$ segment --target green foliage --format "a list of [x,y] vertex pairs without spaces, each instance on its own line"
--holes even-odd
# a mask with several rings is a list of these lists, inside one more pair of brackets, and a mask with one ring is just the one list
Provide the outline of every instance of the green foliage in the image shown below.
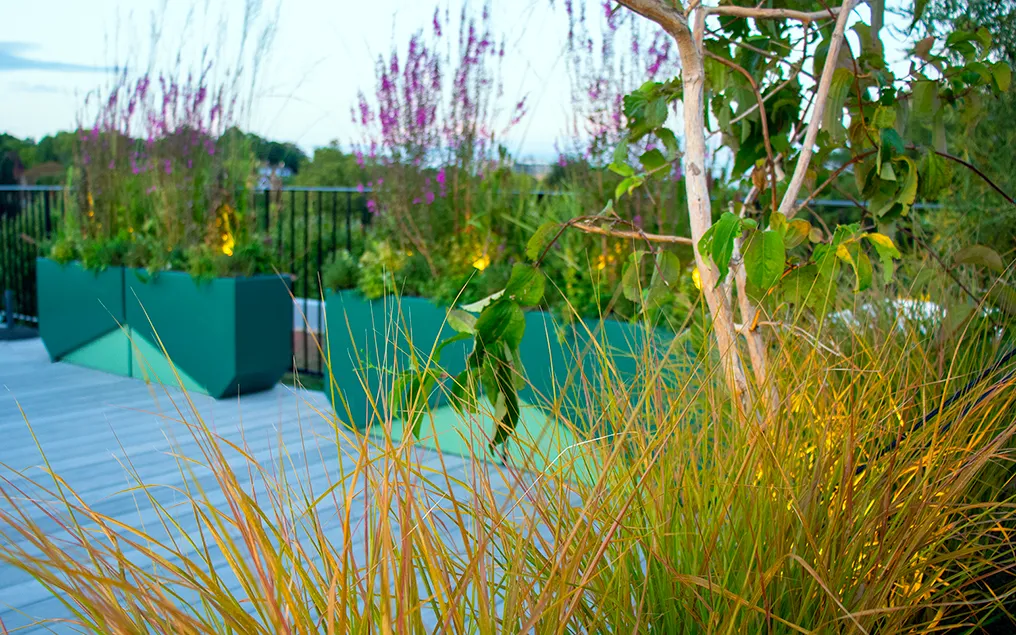
[[357,287],[367,299],[377,299],[397,291],[397,282],[401,273],[407,262],[409,254],[392,246],[388,241],[383,240],[373,244],[364,252],[359,261],[359,272],[357,280]]
[[337,291],[356,288],[359,276],[359,267],[357,262],[348,251],[341,249],[333,252],[329,257],[322,272],[322,280],[326,289]]

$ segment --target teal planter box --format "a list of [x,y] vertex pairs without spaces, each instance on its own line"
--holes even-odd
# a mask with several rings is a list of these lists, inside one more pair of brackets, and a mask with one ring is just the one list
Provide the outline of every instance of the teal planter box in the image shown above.
[[112,268],[97,274],[83,270],[78,262],[62,266],[48,259],[38,259],[39,331],[52,360],[175,386],[221,398],[267,389],[275,385],[292,366],[292,304],[288,279],[271,276],[220,278],[198,283],[186,272],[162,272],[151,278],[141,269]]
[[[391,388],[399,373],[411,369],[413,355],[424,364],[438,343],[456,334],[445,322],[445,310],[424,299],[388,297],[373,301],[365,299],[356,291],[326,292],[325,377],[325,390],[339,419],[360,429],[379,417],[383,420],[388,417]],[[441,353],[440,367],[452,376],[465,369],[465,361],[470,349],[470,342],[462,341],[447,347]],[[431,394],[430,403],[435,407],[442,404],[450,385],[446,383],[444,388],[439,387]]]
[[[217,278],[206,282],[198,282],[185,272],[162,272],[150,278],[145,271],[129,269],[125,272],[126,294],[126,315],[133,337],[132,376],[171,385],[182,384],[184,388],[221,398],[268,389],[276,384],[292,365],[292,302],[287,279],[271,276]],[[167,362],[163,349],[173,364]]]
[[[445,322],[447,310],[420,298],[365,300],[355,290],[326,294],[326,368],[326,390],[340,419],[359,427],[376,418],[386,419],[386,403],[398,372],[410,369],[410,346],[405,334],[408,329],[419,364],[424,363],[437,343],[456,334]],[[519,350],[527,384],[520,395],[525,402],[547,407],[555,404],[578,421],[594,420],[601,407],[597,401],[606,388],[622,387],[630,398],[637,399],[645,387],[638,367],[644,355],[659,360],[669,349],[675,335],[668,330],[608,320],[588,320],[563,326],[548,312],[527,311],[526,332]],[[452,376],[463,370],[472,345],[468,339],[443,349],[439,366]],[[430,405],[441,406],[451,387],[447,384],[431,393]],[[610,372],[606,372],[593,341],[610,359]],[[687,372],[692,372],[691,355],[682,348],[678,352],[687,363]],[[659,381],[681,381],[674,374]],[[680,365],[673,367],[685,374]]]
[[130,346],[127,331],[121,327],[127,324],[125,308],[125,273],[123,267],[114,267],[98,273],[86,271],[77,261],[63,265],[47,258],[37,258],[37,284],[39,332],[51,360],[67,362],[124,376],[130,376]]

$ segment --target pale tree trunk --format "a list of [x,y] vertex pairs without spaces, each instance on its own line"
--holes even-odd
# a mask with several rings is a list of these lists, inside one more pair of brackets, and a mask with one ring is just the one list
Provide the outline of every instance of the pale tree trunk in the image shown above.
[[[797,196],[804,181],[821,122],[833,73],[843,39],[847,15],[861,0],[844,0],[838,10],[806,13],[792,10],[743,7],[704,7],[695,2],[695,28],[691,29],[686,15],[667,0],[618,0],[620,4],[660,25],[676,41],[681,60],[682,76],[685,153],[683,158],[693,250],[701,279],[702,289],[713,320],[713,330],[728,385],[737,404],[743,408],[750,406],[746,373],[739,351],[729,281],[720,281],[717,267],[699,252],[698,244],[711,225],[711,205],[705,165],[704,80],[704,50],[702,44],[706,14],[713,13],[754,19],[792,19],[807,23],[836,15],[837,20],[830,43],[826,61],[817,89],[813,110],[796,168],[779,210],[789,217],[794,215]],[[768,376],[766,345],[762,334],[752,327],[759,312],[745,293],[746,275],[740,259],[738,240],[737,259],[733,272],[743,324],[742,329],[757,386],[761,389],[768,415],[772,415],[778,402],[778,395]]]
[[688,210],[694,254],[701,280],[702,290],[711,314],[713,331],[727,383],[737,404],[744,409],[748,404],[747,381],[738,348],[733,313],[731,303],[720,280],[718,268],[700,253],[698,244],[712,224],[710,194],[707,180],[705,152],[704,91],[705,76],[702,50],[693,37],[684,14],[661,0],[622,0],[622,4],[661,25],[676,41],[681,61],[683,93],[683,110],[685,145],[683,164],[688,202]]

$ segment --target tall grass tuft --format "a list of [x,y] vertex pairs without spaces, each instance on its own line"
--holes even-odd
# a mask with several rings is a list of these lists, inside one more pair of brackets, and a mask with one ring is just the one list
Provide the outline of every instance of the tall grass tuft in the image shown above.
[[[300,448],[279,444],[269,465],[213,430],[193,407],[180,402],[176,422],[200,450],[177,458],[181,485],[134,482],[131,490],[151,520],[139,529],[104,515],[55,473],[39,478],[5,469],[2,484],[0,559],[35,576],[64,600],[82,629],[98,632],[248,633],[445,632],[635,633],[762,632],[932,632],[954,628],[979,630],[1009,618],[1016,560],[1012,472],[1014,418],[1013,363],[983,373],[1006,349],[995,325],[969,323],[950,332],[920,316],[854,307],[865,320],[834,318],[767,323],[773,338],[772,375],[782,398],[775,418],[734,410],[709,352],[696,357],[696,381],[681,381],[658,342],[644,347],[635,378],[618,373],[617,358],[592,345],[601,378],[577,378],[589,398],[568,406],[548,395],[547,419],[585,440],[541,461],[542,471],[527,470],[521,458],[542,451],[522,438],[505,465],[485,455],[462,460],[423,449],[412,436],[400,436],[380,407],[368,433],[347,429],[326,411],[308,425]],[[590,478],[578,465],[596,466]]]

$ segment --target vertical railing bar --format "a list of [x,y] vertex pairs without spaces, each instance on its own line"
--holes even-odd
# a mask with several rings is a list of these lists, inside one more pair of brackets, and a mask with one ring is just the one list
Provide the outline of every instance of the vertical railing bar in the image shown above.
[[[316,342],[320,342],[322,330],[322,318],[324,295],[322,287],[323,280],[322,265],[323,215],[324,215],[323,198],[322,192],[318,190],[317,221],[317,238],[316,242],[317,256],[317,262],[316,287],[318,291],[316,299],[318,299]],[[317,359],[316,370],[319,374],[323,372],[323,362],[322,357],[319,353],[316,358]]]
[[309,291],[308,287],[309,279],[308,271],[309,249],[309,191],[304,191],[304,238],[303,261],[303,313],[304,317],[303,324],[303,351],[304,353],[302,370],[307,371],[308,361],[308,344],[309,334],[308,330],[309,324],[306,318],[308,310],[308,301]]
[[346,210],[346,250],[352,255],[351,221],[352,215],[352,192],[346,192],[347,203]]
[[[284,202],[281,192],[280,192],[276,200],[277,214],[277,228],[278,254],[279,266],[281,267],[284,261],[283,219]],[[266,190],[266,192],[270,197],[270,190]]]

